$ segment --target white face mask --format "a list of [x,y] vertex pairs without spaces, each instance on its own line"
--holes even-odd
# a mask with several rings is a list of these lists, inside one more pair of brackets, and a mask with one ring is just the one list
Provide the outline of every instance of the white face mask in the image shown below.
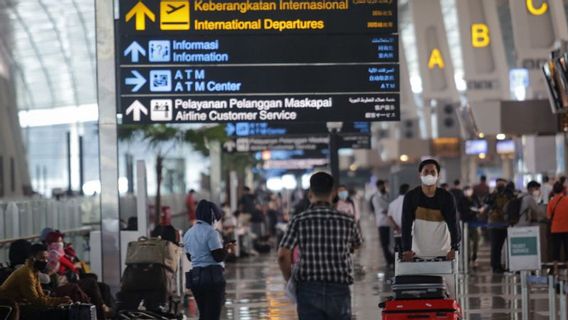
[[421,176],[422,185],[423,184],[427,186],[431,186],[435,185],[437,181],[437,177],[432,175],[429,175],[425,176]]

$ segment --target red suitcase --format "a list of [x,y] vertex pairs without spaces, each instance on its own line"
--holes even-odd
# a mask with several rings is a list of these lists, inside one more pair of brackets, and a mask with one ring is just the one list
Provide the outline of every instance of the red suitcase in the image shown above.
[[382,320],[406,320],[425,319],[448,320],[458,320],[462,319],[461,314],[461,308],[455,299],[433,299],[431,300],[392,300],[384,302],[381,306],[383,308],[382,315]]

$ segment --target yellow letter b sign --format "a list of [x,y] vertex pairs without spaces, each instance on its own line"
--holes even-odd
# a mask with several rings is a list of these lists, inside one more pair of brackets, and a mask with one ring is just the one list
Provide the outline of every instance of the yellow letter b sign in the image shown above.
[[490,45],[490,38],[489,29],[487,25],[482,23],[477,23],[479,24],[472,24],[471,28],[472,38],[472,44],[474,48],[484,48]]

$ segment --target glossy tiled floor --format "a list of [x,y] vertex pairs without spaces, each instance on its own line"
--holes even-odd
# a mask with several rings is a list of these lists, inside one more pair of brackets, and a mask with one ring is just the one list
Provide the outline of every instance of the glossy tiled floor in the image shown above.
[[[275,253],[268,255],[243,259],[236,263],[227,265],[227,302],[221,319],[245,320],[250,319],[292,320],[297,318],[294,305],[287,298],[284,293],[284,282],[280,274]],[[520,319],[521,301],[519,281],[512,275],[493,275],[489,270],[489,253],[486,246],[482,246],[479,259],[480,265],[467,276],[462,278],[467,284],[464,297],[465,319],[478,320],[509,320]],[[378,236],[373,221],[368,221],[364,230],[366,244],[355,256],[354,260],[365,268],[366,273],[357,277],[352,289],[353,319],[363,319],[368,320],[381,318],[378,303],[391,295],[389,282],[393,274],[385,273],[382,255],[379,250]],[[531,292],[530,320],[548,319],[548,297],[545,290]],[[189,319],[197,319],[197,309],[194,302],[191,298],[188,308]]]

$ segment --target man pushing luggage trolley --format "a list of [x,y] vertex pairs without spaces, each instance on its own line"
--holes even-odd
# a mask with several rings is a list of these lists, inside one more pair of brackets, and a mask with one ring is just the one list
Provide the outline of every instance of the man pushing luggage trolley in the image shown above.
[[[458,267],[456,254],[459,248],[460,240],[457,212],[454,197],[447,191],[437,187],[440,166],[438,162],[432,159],[423,161],[419,166],[419,171],[422,185],[408,192],[404,199],[402,219],[402,255],[396,259],[395,272],[396,276],[393,283],[393,288],[395,295],[392,299],[381,304],[384,320],[412,319],[418,317],[426,319],[461,319],[461,308],[455,299]],[[453,285],[447,286],[444,282],[444,278]]]

